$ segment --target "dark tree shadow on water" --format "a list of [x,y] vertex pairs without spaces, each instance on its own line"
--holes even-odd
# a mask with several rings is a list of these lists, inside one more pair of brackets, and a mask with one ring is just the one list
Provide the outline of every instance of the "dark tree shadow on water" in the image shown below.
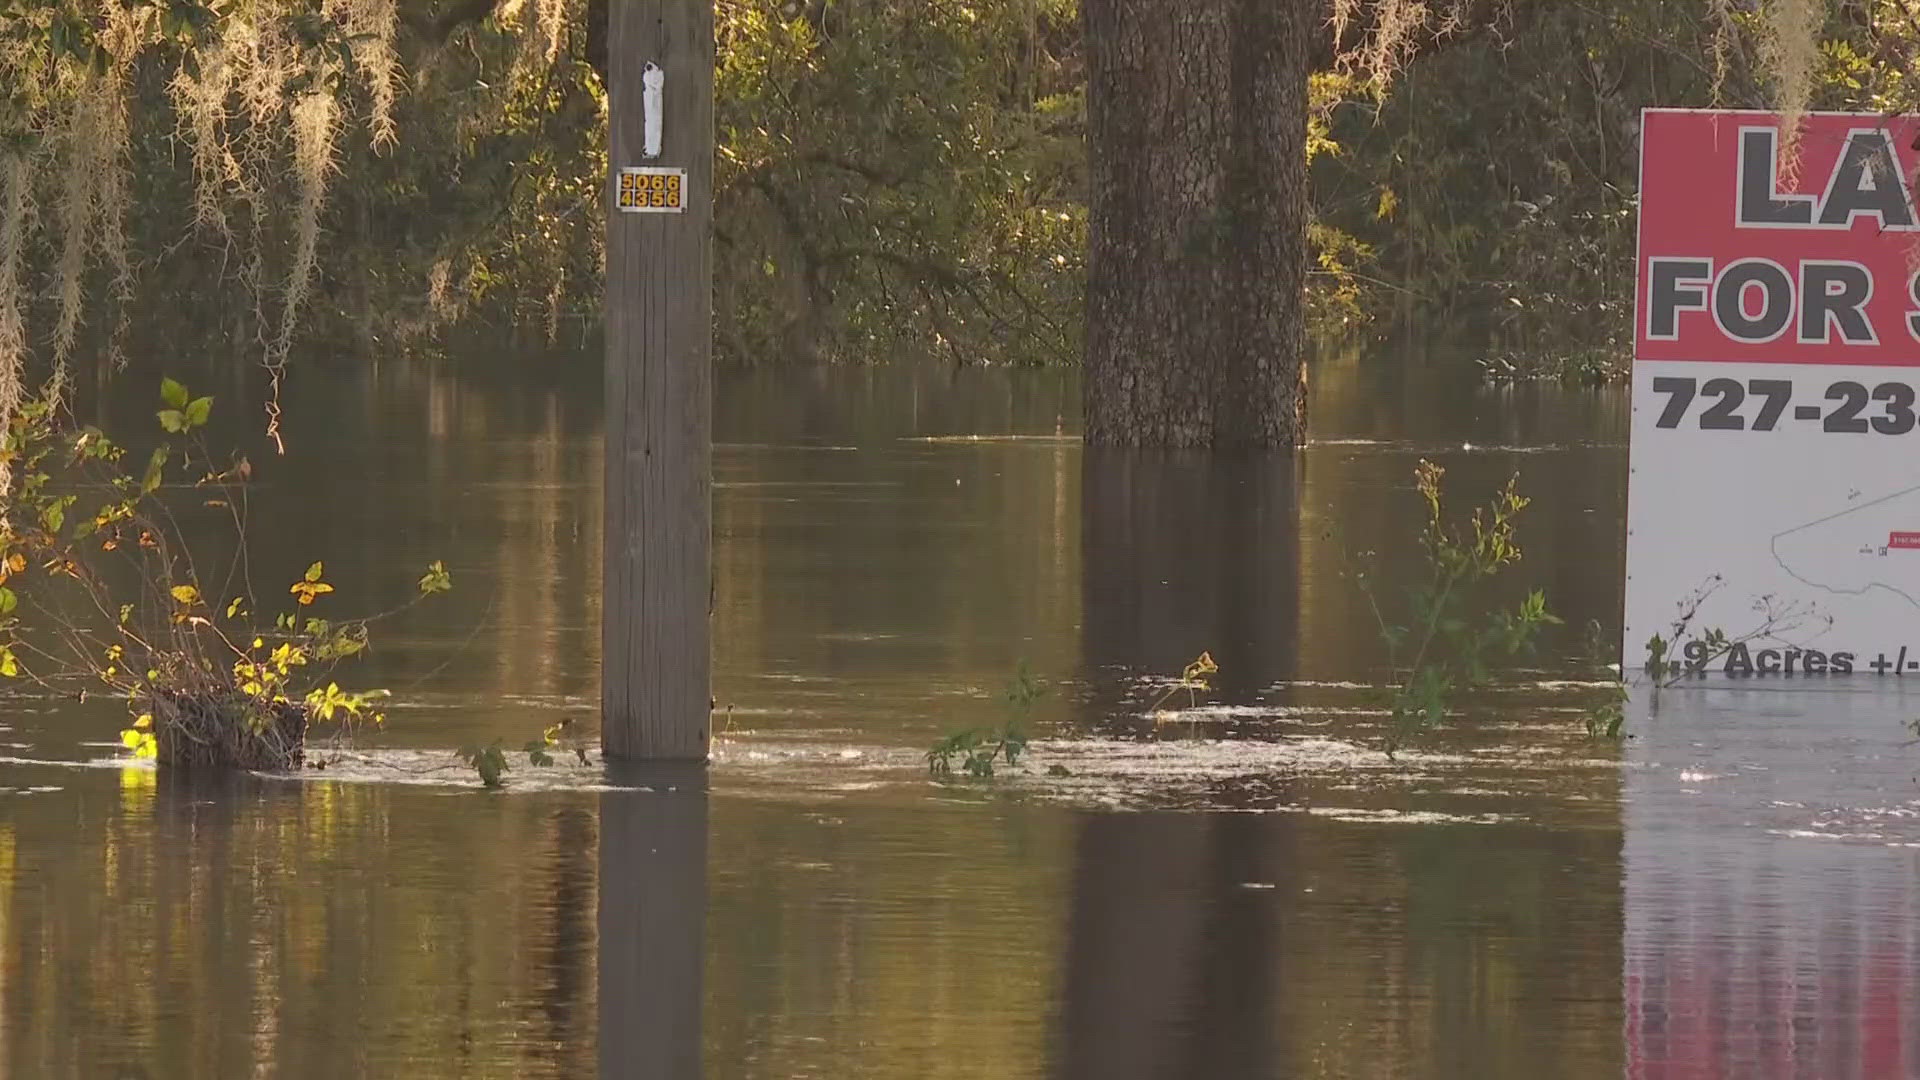
[[545,1046],[530,1042],[524,1054],[542,1066],[561,1069],[567,1075],[590,1075],[593,1028],[592,1002],[596,954],[597,864],[597,817],[590,807],[567,805],[547,813],[542,831],[545,838],[538,864],[541,895],[549,909],[526,935],[539,981],[526,1017],[527,1029],[543,1033]]
[[[1271,1076],[1284,1058],[1275,1026],[1274,925],[1263,895],[1241,885],[1277,872],[1260,819],[1237,815],[1171,814],[1086,815],[1079,824],[1064,996],[1054,1043],[1053,1074],[1066,1080],[1142,1080]],[[1283,454],[1213,454],[1088,448],[1084,459],[1082,491],[1084,728],[1111,735],[1153,737],[1158,725],[1146,712],[1162,692],[1150,677],[1172,678],[1204,651],[1219,665],[1207,701],[1239,705],[1269,700],[1274,683],[1293,677],[1299,638],[1299,458]],[[1208,719],[1179,736],[1241,734],[1237,721]],[[1178,692],[1164,706],[1176,710],[1189,702]]]
[[[1151,724],[1139,715],[1156,695],[1140,684],[1142,676],[1178,677],[1182,667],[1206,650],[1218,664],[1215,699],[1233,703],[1251,702],[1274,683],[1293,676],[1299,636],[1299,458],[1284,454],[1219,455],[1089,448],[1084,456],[1082,492],[1083,598],[1083,673],[1091,688],[1087,719],[1108,731],[1140,730]],[[1187,704],[1179,695],[1168,706]]]
[[1060,1080],[1142,1080],[1278,1076],[1285,1054],[1275,998],[1284,974],[1277,963],[1280,925],[1273,917],[1271,891],[1246,888],[1247,881],[1271,886],[1287,872],[1260,817],[1172,814],[1089,815],[1081,821],[1076,857],[1063,1006],[1055,1043],[1054,1073]]
[[702,1068],[701,1037],[707,861],[708,781],[705,766],[610,767],[609,782],[636,790],[610,791],[601,796],[599,879],[599,1076],[640,1080],[699,1080]]

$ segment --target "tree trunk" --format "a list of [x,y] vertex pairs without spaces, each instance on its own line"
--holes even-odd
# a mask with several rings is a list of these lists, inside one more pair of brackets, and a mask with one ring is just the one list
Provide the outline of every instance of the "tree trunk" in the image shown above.
[[1310,29],[1320,21],[1318,0],[1086,0],[1083,6],[1089,71],[1090,239],[1085,384],[1086,438],[1091,445],[1289,447],[1302,441],[1305,422],[1302,326],[1307,188],[1305,167],[1306,85]]

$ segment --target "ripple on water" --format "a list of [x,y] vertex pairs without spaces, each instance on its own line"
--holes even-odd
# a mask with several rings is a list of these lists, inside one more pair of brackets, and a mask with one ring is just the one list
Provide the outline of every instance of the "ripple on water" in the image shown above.
[[1033,740],[1017,769],[1000,768],[991,784],[959,780],[944,785],[928,778],[924,751],[906,747],[853,744],[784,733],[779,738],[748,734],[715,740],[713,760],[717,782],[742,793],[789,798],[840,798],[876,792],[936,791],[936,798],[1004,797],[1104,809],[1156,809],[1309,813],[1355,821],[1410,823],[1485,823],[1531,818],[1544,809],[1610,802],[1596,793],[1617,773],[1617,762],[1563,751],[1556,756],[1533,747],[1511,747],[1505,756],[1490,750],[1404,749],[1393,759],[1366,742],[1318,733],[1264,739],[1129,739],[1094,737]]

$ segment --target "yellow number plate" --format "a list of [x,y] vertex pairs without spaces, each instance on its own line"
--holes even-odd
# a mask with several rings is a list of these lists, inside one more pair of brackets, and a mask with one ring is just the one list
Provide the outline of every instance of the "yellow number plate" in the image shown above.
[[620,211],[632,213],[683,213],[685,208],[686,189],[685,170],[676,168],[639,167],[635,168],[622,168],[618,179],[617,206]]

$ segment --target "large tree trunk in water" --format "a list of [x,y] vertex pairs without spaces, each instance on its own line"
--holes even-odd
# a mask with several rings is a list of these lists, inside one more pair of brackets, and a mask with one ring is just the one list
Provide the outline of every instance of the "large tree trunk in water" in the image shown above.
[[1305,421],[1302,327],[1306,209],[1305,147],[1307,63],[1310,31],[1320,20],[1318,0],[1083,0],[1089,73],[1090,233],[1087,352],[1084,376],[1087,442],[1106,445],[1288,447],[1302,441]]

